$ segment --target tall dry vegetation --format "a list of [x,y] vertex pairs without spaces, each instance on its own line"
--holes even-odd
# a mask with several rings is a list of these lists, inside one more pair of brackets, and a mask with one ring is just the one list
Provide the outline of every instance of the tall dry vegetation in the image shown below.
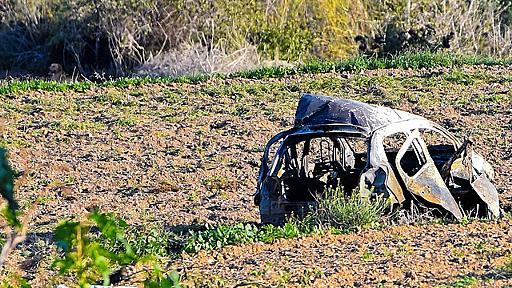
[[504,22],[503,17],[509,7],[501,5],[496,1],[492,0],[472,0],[468,1],[450,0],[438,1],[440,2],[433,1],[427,5],[427,9],[422,13],[418,15],[418,22],[423,23],[434,23],[439,33],[448,33],[453,32],[455,36],[451,42],[454,49],[460,53],[469,54],[476,54],[492,56],[510,56],[512,45],[512,31],[509,25]]
[[375,35],[383,32],[385,25],[392,18],[405,30],[430,24],[439,35],[455,32],[452,48],[459,52],[502,56],[510,54],[510,29],[502,19],[507,11],[497,0],[446,0],[433,2],[424,0],[264,0],[150,0],[146,1],[112,0],[5,0],[0,2],[0,69],[45,72],[50,63],[62,63],[67,72],[89,74],[94,71],[117,75],[125,74],[137,66],[142,73],[155,74],[181,74],[193,72],[230,72],[258,65],[267,60],[299,61],[314,58],[341,58],[357,53],[357,46],[353,39],[358,34]]

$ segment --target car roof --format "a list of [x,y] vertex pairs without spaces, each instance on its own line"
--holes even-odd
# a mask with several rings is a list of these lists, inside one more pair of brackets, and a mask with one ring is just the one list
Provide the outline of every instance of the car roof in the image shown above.
[[420,116],[396,109],[369,104],[353,100],[320,95],[303,93],[301,96],[296,112],[294,126],[298,128],[306,126],[319,126],[333,124],[342,124],[360,127],[367,131],[371,132],[383,126],[393,123],[409,120],[417,119],[426,120],[425,118]]

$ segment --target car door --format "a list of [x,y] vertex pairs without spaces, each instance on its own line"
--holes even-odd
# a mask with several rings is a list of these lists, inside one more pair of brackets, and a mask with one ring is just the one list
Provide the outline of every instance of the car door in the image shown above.
[[[458,219],[462,218],[462,213],[457,203],[444,182],[429,153],[425,143],[421,138],[418,129],[414,129],[408,136],[403,145],[398,152],[395,161],[396,168],[408,191],[415,196],[422,198],[428,202],[437,204],[453,214]],[[414,165],[402,165],[406,162],[404,157],[407,153],[408,162],[417,161]]]

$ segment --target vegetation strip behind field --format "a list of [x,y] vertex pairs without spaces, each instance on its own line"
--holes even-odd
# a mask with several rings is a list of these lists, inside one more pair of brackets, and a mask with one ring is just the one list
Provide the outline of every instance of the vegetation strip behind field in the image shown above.
[[204,74],[175,77],[127,77],[96,83],[89,81],[65,82],[49,81],[41,79],[5,81],[0,87],[0,95],[6,95],[35,90],[53,92],[63,92],[67,91],[84,92],[94,87],[117,88],[125,88],[131,86],[139,86],[145,84],[156,84],[187,83],[194,84],[206,81],[211,78],[228,79],[242,78],[247,79],[254,79],[279,78],[292,75],[307,74],[315,74],[335,72],[351,72],[365,70],[398,68],[403,69],[413,69],[443,67],[456,67],[464,65],[480,65],[491,66],[512,64],[512,59],[502,59],[480,56],[464,56],[455,54],[422,52],[417,53],[409,53],[389,58],[359,57],[343,60],[328,61],[324,60],[313,61],[290,67],[283,66],[267,67],[244,71],[235,72],[230,74]]

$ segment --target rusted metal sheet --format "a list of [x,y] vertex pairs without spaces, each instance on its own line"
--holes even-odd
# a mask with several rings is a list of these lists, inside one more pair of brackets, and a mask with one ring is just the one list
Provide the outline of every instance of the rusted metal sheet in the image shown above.
[[[324,190],[340,187],[347,193],[357,192],[362,197],[370,199],[377,195],[388,197],[393,205],[402,206],[411,201],[420,201],[424,204],[443,209],[457,218],[462,218],[467,211],[477,209],[480,215],[500,216],[498,193],[492,182],[494,171],[481,155],[474,152],[468,139],[462,142],[441,126],[417,115],[394,109],[372,105],[356,101],[325,96],[303,94],[297,108],[294,127],[273,137],[265,147],[255,197],[255,204],[259,206],[262,222],[281,223],[289,213],[301,214],[308,210],[322,194]],[[406,137],[396,150],[389,149],[384,142],[396,136]],[[427,143],[423,138],[430,133],[440,139],[442,143]],[[272,159],[270,159],[270,147],[280,142]]]

